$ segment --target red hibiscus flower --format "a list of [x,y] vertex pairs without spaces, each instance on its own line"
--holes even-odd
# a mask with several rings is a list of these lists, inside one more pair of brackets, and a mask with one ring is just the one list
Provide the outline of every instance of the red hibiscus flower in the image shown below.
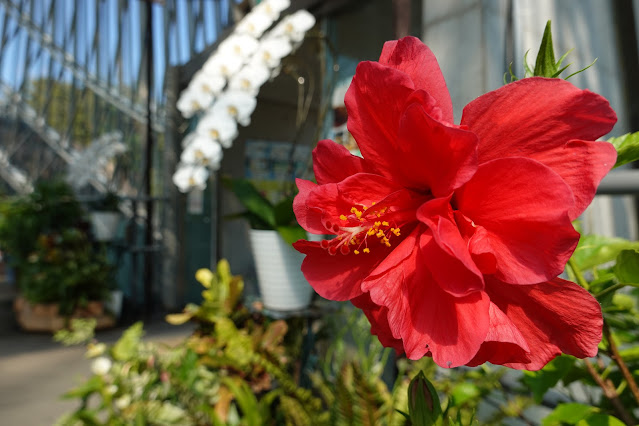
[[308,281],[321,296],[334,300],[349,300],[364,311],[381,343],[415,359],[430,355],[439,366],[476,365],[487,362],[528,370],[538,369],[562,352],[579,357],[595,356],[601,336],[602,318],[598,302],[577,284],[558,278],[580,238],[571,223],[590,203],[600,181],[615,163],[616,151],[610,143],[593,141],[610,131],[617,118],[605,98],[560,79],[532,78],[517,81],[478,98],[465,107],[460,125],[454,125],[451,98],[433,53],[415,37],[385,43],[379,62],[361,62],[346,96],[348,127],[357,142],[363,158],[351,155],[346,149],[330,141],[320,141],[313,154],[316,183],[299,179],[294,208],[299,223],[311,233],[336,235],[320,242],[298,241],[294,248],[307,255],[301,267]]

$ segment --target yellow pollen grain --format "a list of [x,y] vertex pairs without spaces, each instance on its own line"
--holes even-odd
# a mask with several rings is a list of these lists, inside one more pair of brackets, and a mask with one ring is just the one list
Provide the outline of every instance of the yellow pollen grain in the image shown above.
[[376,235],[377,238],[382,238],[384,236],[384,232],[380,230]]
[[385,221],[384,220],[381,224],[384,226],[389,226],[389,222]]
[[384,244],[388,247],[391,247],[391,245],[387,240]]
[[374,228],[370,228],[367,232],[368,235],[371,236],[375,234],[376,230]]
[[377,203],[373,201],[371,204],[373,206]]
[[368,248],[364,248],[363,251],[365,253],[370,253],[370,249]]
[[350,240],[349,244],[351,245],[355,245],[357,242],[353,239],[351,240]]
[[398,236],[402,235],[400,233],[400,229],[398,228],[396,228],[391,231],[395,234],[394,235]]
[[357,250],[355,250],[353,251],[355,255],[358,255],[360,252]]
[[376,221],[375,223],[374,221],[374,226],[377,227],[379,227],[382,223],[378,221]]
[[339,217],[340,219],[345,221],[346,219],[347,221],[347,217],[344,215],[340,215]]

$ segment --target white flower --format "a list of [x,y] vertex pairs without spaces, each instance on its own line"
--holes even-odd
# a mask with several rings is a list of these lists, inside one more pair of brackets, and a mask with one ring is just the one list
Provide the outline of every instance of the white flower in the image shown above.
[[93,361],[91,365],[91,371],[96,375],[103,376],[107,374],[110,370],[112,365],[112,361],[108,358],[103,356],[100,356]]
[[243,91],[232,90],[228,90],[219,97],[213,105],[211,109],[211,114],[220,114],[225,113],[234,118],[237,122],[243,126],[248,126],[250,123],[250,117],[256,107],[257,101],[255,97]]
[[117,409],[122,410],[126,409],[131,403],[132,399],[130,395],[126,394],[114,400],[114,404]]
[[257,13],[264,14],[270,17],[273,22],[279,18],[281,12],[286,9],[290,6],[290,0],[263,0],[257,5],[253,8],[252,13]]
[[107,394],[112,395],[116,394],[118,390],[118,386],[114,384],[110,384],[105,390]]
[[255,9],[248,14],[236,25],[235,32],[238,34],[247,34],[255,38],[260,38],[265,31],[273,24],[274,20],[272,16],[267,13],[266,14],[264,9]]
[[232,34],[221,42],[216,51],[221,55],[232,55],[240,57],[244,62],[253,55],[257,49],[259,44],[256,38],[248,34]]
[[270,71],[264,64],[258,63],[252,63],[244,66],[229,82],[229,89],[244,91],[254,96],[256,96],[260,88],[270,77]]
[[188,88],[183,91],[177,103],[177,108],[185,118],[190,118],[197,112],[208,106],[214,98],[214,96],[211,92],[207,92],[193,88],[189,86]]
[[262,40],[251,62],[257,62],[266,65],[270,70],[278,67],[282,59],[292,52],[292,45],[288,38],[284,37],[268,37]]
[[210,112],[202,116],[197,126],[193,137],[197,134],[219,142],[224,148],[228,148],[232,146],[233,140],[237,137],[238,133],[237,124],[235,120],[231,115],[224,111],[219,111],[215,113]]
[[198,92],[202,91],[214,95],[220,94],[227,82],[225,77],[222,74],[208,73],[203,70],[200,70],[194,74],[193,78],[189,84],[189,89]]
[[312,14],[305,10],[302,9],[294,13],[283,18],[281,22],[271,31],[270,35],[277,37],[288,37],[294,44],[299,43],[304,39],[305,33],[315,25],[316,19]]
[[220,75],[227,78],[238,72],[244,64],[244,58],[234,54],[224,53],[215,51],[217,52],[210,56],[204,64],[202,70],[208,75]]
[[181,155],[181,162],[186,164],[206,166],[213,170],[219,169],[220,162],[223,156],[222,149],[219,143],[206,137],[199,135],[185,148]]
[[173,182],[181,192],[187,192],[195,188],[202,190],[206,188],[206,183],[209,173],[206,167],[183,164],[179,164],[177,169],[173,176]]

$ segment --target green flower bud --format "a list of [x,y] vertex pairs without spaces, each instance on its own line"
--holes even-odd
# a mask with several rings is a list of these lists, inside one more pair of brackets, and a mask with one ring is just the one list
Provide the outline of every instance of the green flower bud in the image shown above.
[[438,395],[432,384],[425,378],[424,374],[421,370],[413,379],[410,384],[408,389],[409,411],[410,420],[413,426],[429,426],[434,425],[442,413]]

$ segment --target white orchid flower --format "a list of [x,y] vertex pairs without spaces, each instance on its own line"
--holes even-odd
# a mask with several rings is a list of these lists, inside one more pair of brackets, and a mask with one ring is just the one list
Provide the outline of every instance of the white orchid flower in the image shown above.
[[265,31],[273,24],[274,20],[272,16],[267,13],[264,9],[255,8],[250,12],[236,25],[235,30],[236,34],[246,34],[258,39],[262,36]]
[[263,39],[251,61],[253,63],[262,63],[270,69],[277,68],[280,64],[282,59],[292,52],[292,45],[288,38],[284,37],[270,37],[270,36]]
[[245,65],[229,82],[229,89],[234,90],[244,91],[256,97],[260,87],[270,78],[270,71],[264,64],[256,62]]
[[216,113],[210,112],[202,116],[193,135],[197,134],[207,138],[210,140],[218,141],[224,148],[231,148],[233,141],[237,136],[238,132],[236,120],[228,112],[218,110]]
[[288,8],[290,5],[290,0],[263,0],[257,5],[253,8],[252,13],[257,13],[264,14],[270,16],[273,22],[279,18],[281,12]]
[[217,52],[210,56],[204,64],[202,70],[208,75],[219,75],[228,78],[238,72],[246,61],[241,57],[235,54],[221,52]]
[[176,105],[178,109],[185,118],[189,118],[199,111],[210,105],[214,98],[213,93],[195,89],[190,86],[182,92],[178,100]]
[[316,21],[315,17],[310,13],[303,9],[302,9],[294,13],[283,18],[281,22],[271,31],[270,35],[274,37],[287,37],[295,44],[301,43],[307,31],[311,29],[315,25]]
[[256,106],[257,102],[256,97],[246,92],[235,90],[226,90],[216,101],[213,105],[210,111],[213,115],[226,113],[235,119],[240,124],[247,127],[250,123],[250,117]]
[[223,154],[221,145],[216,141],[201,135],[197,135],[189,145],[184,150],[181,155],[180,159],[182,163],[193,165],[201,165],[209,167],[211,170],[215,170],[219,169]]
[[182,193],[186,193],[195,188],[202,190],[206,188],[206,183],[209,173],[206,167],[198,165],[179,164],[177,169],[172,178],[174,183]]
[[209,73],[203,70],[199,70],[194,75],[189,85],[189,88],[198,92],[203,91],[211,94],[214,96],[219,94],[225,86],[227,81],[225,77],[221,74]]
[[217,49],[217,52],[222,55],[234,55],[240,57],[244,62],[254,54],[259,45],[258,39],[248,34],[237,34],[233,33],[223,41],[220,44]]

